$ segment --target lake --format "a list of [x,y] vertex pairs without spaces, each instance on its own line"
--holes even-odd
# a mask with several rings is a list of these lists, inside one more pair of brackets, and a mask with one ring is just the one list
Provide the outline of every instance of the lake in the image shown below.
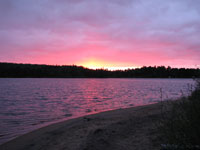
[[195,85],[193,79],[116,79],[112,78],[104,79],[40,79],[23,78],[21,79],[9,78],[0,78],[0,144],[1,144],[18,136],[36,129],[56,122],[104,111],[150,104],[158,102],[162,100],[171,99],[175,99],[179,97],[188,95],[191,90],[191,85]]

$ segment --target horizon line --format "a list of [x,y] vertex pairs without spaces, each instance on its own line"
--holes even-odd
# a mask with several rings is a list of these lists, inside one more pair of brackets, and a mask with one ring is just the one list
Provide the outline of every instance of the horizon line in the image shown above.
[[144,67],[163,67],[167,68],[169,67],[173,69],[173,68],[180,69],[200,69],[200,66],[198,65],[194,65],[197,67],[189,67],[191,68],[185,67],[173,67],[164,65],[160,65],[148,66],[149,65],[145,66],[135,67],[128,66],[130,67],[95,67],[97,68],[93,67],[86,67],[82,65],[70,64],[61,65],[59,64],[44,64],[40,63],[42,64],[38,63],[39,64],[33,63],[25,63],[9,62],[0,62],[1,63],[14,64],[29,65],[39,65],[54,66],[71,66],[82,67],[87,69],[96,70],[101,70],[116,71],[122,71],[136,69],[140,69]]

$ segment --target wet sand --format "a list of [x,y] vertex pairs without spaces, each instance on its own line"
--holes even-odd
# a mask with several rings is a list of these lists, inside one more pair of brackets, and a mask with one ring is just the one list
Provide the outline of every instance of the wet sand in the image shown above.
[[160,149],[160,141],[158,137],[159,133],[156,125],[159,121],[161,117],[161,112],[162,104],[160,103],[149,105],[117,110],[109,111],[74,119],[69,120],[44,127],[19,137],[4,144],[0,146],[0,150],[149,150],[155,150]]

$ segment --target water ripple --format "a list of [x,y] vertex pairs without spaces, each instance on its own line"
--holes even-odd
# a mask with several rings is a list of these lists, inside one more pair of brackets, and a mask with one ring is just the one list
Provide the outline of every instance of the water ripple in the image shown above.
[[160,89],[162,89],[163,99],[168,99],[172,98],[174,99],[183,95],[188,95],[188,84],[194,84],[193,80],[187,79],[5,79],[1,78],[0,82],[0,143],[1,143],[32,130],[51,123],[58,120],[67,119],[108,110],[144,105],[157,102],[161,100],[160,95]]

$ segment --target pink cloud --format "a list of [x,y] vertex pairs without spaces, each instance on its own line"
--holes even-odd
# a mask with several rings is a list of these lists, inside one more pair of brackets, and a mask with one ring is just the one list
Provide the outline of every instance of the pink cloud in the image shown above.
[[32,1],[20,0],[17,2],[9,0],[2,0],[0,3],[0,53],[0,61],[31,63],[62,64],[78,64],[91,58],[93,58],[110,63],[117,66],[135,65],[140,66],[147,65],[161,65],[181,67],[193,67],[200,64],[200,46],[199,42],[200,36],[200,14],[199,1],[195,1],[186,0],[178,1],[168,0],[160,2],[159,0],[112,0],[108,1],[104,0],[100,1],[62,0],[57,1],[51,0],[47,2],[43,1]]

